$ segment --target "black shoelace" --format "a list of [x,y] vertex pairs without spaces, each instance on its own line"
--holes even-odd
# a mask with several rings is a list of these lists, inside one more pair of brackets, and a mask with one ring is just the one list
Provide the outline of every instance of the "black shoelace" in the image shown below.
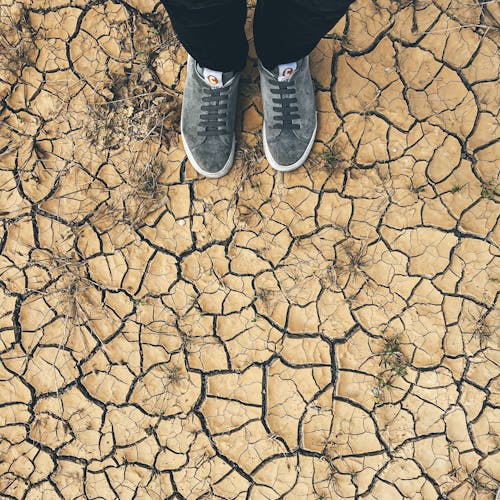
[[295,113],[299,110],[297,106],[292,106],[290,105],[297,102],[297,97],[286,97],[287,94],[295,94],[296,92],[293,81],[289,81],[277,82],[273,80],[269,80],[270,84],[279,87],[270,89],[271,93],[280,96],[276,99],[272,99],[273,103],[278,104],[278,106],[273,106],[273,111],[277,113],[273,119],[279,123],[274,124],[272,128],[277,129],[300,129],[300,124],[294,124],[293,119],[299,119],[300,115]]
[[227,134],[227,112],[220,112],[223,110],[227,110],[228,106],[227,102],[228,98],[228,89],[221,88],[211,89],[203,88],[203,92],[209,96],[202,97],[202,101],[208,103],[208,105],[201,105],[201,111],[207,111],[207,113],[200,115],[200,126],[205,129],[198,133],[199,136],[215,136]]

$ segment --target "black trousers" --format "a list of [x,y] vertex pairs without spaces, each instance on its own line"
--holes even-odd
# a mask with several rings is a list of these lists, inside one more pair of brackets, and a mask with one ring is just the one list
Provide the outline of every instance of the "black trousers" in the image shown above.
[[[248,44],[244,30],[246,18],[246,0],[161,0],[167,11],[179,39],[189,54],[203,66],[219,71],[240,71],[245,67],[248,50]],[[348,7],[353,0],[257,0],[253,26],[254,39],[257,55],[267,69],[272,69],[279,64],[296,61],[310,53],[319,41],[339,20],[346,12]]]

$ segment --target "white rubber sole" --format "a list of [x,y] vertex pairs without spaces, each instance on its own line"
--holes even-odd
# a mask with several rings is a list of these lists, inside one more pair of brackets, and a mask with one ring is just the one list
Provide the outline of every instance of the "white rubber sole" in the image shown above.
[[314,131],[306,149],[304,153],[297,162],[291,165],[281,165],[276,162],[272,156],[267,145],[266,130],[265,124],[263,124],[263,143],[265,155],[270,165],[277,171],[286,172],[294,170],[302,165],[305,161],[309,155],[314,143],[316,135],[317,129],[317,111],[316,114],[316,123]]
[[234,162],[235,148],[236,141],[234,137],[233,140],[231,153],[226,163],[222,169],[217,172],[213,172],[205,171],[196,161],[181,133],[182,140],[185,151],[190,162],[194,169],[199,173],[209,178],[219,178],[227,174],[230,170]]

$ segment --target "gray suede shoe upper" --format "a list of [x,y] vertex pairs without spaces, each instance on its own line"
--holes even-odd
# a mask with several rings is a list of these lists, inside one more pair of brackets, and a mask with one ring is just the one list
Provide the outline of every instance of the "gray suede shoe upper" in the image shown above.
[[236,74],[231,78],[220,88],[212,88],[199,73],[196,68],[196,61],[188,55],[187,73],[181,115],[181,134],[186,152],[195,170],[209,177],[219,177],[228,172],[232,165],[235,146],[234,131],[237,101],[238,86],[240,74]]
[[313,144],[317,125],[314,91],[309,65],[308,56],[296,62],[298,67],[288,81],[279,81],[277,71],[270,72],[259,63],[260,80],[264,113],[264,147],[268,160],[275,169],[282,170],[292,170],[304,162]]

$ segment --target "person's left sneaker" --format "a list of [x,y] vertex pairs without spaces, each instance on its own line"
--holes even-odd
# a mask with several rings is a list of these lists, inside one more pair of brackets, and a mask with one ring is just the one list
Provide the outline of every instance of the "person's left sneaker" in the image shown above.
[[309,67],[309,58],[307,56],[294,63],[282,64],[275,68],[272,72],[266,69],[259,60],[259,70],[264,114],[263,137],[264,152],[268,161],[275,170],[282,171],[290,171],[296,169],[305,162],[313,146],[317,128],[317,118],[313,85]]

